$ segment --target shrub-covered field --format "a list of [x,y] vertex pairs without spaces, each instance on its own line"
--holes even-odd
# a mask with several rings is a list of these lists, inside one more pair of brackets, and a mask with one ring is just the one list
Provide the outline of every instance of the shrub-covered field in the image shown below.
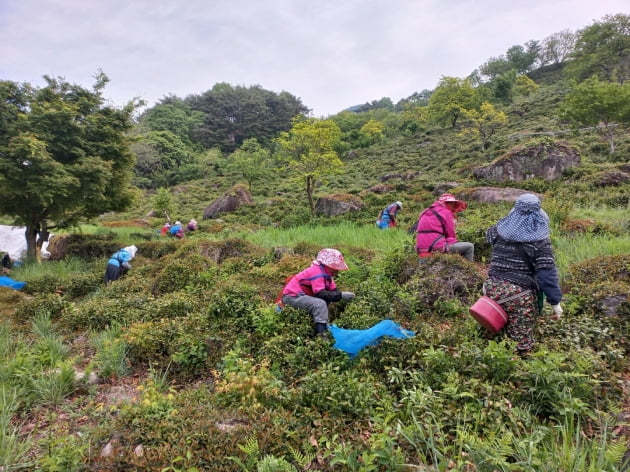
[[[543,317],[537,327],[537,348],[529,359],[514,358],[508,338],[485,339],[466,310],[479,295],[486,264],[444,254],[418,261],[412,248],[412,237],[402,229],[381,232],[373,226],[343,222],[330,225],[236,232],[224,238],[202,231],[180,241],[120,234],[73,237],[72,244],[61,245],[69,257],[13,270],[13,277],[28,283],[21,293],[1,288],[3,321],[0,326],[2,455],[5,470],[414,470],[501,471],[620,470],[626,447],[626,400],[630,277],[630,244],[627,235],[614,231],[576,233],[554,230],[554,242],[563,277],[565,317],[557,323]],[[350,269],[338,276],[338,285],[357,294],[356,299],[332,306],[332,323],[344,328],[363,329],[390,318],[416,334],[407,340],[385,339],[352,358],[332,346],[334,339],[313,338],[311,319],[304,313],[288,307],[278,314],[273,303],[286,277],[308,265],[320,247],[335,246],[345,253]],[[130,273],[106,287],[102,284],[105,260],[91,256],[101,247],[106,255],[113,241],[122,245],[133,242],[140,248]],[[488,207],[473,207],[458,231],[480,245]]]

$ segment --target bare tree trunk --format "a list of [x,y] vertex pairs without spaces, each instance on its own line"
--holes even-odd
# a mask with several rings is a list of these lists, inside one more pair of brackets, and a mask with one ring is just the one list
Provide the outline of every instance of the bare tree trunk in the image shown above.
[[313,177],[311,176],[307,176],[306,179],[306,188],[308,201],[310,210],[312,215],[314,215],[313,189],[314,184],[313,183]]
[[37,259],[37,235],[39,231],[39,224],[31,224],[26,226],[25,234],[26,242],[26,254],[27,258],[33,259]]

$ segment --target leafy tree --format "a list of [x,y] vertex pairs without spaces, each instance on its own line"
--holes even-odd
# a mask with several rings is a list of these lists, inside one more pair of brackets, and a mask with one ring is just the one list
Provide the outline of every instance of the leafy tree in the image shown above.
[[428,111],[432,120],[440,124],[447,124],[455,128],[459,118],[465,110],[474,108],[477,104],[479,98],[476,89],[473,88],[469,80],[443,76],[429,100]]
[[576,35],[568,29],[552,34],[543,40],[540,55],[540,65],[553,64],[563,64],[568,58],[573,51],[575,45]]
[[518,45],[512,46],[506,53],[506,58],[512,69],[516,69],[517,73],[522,74],[530,70],[537,58],[537,50],[538,46],[536,42],[528,42],[529,46],[527,50],[524,46]]
[[372,119],[370,119],[366,124],[361,127],[360,133],[369,144],[374,144],[383,140],[385,136],[384,133],[384,127],[383,123]]
[[513,90],[515,86],[517,78],[517,72],[515,69],[511,69],[495,78],[490,84],[494,97],[502,102],[511,103],[513,99]]
[[315,207],[313,194],[317,180],[325,176],[342,172],[343,164],[335,150],[341,138],[341,131],[334,121],[328,120],[307,119],[297,117],[290,131],[282,133],[276,141],[280,147],[282,155],[288,167],[304,185],[311,214],[314,214]]
[[199,112],[193,112],[189,104],[176,97],[169,97],[161,100],[161,102],[144,112],[139,121],[139,125],[140,129],[157,132],[169,132],[176,136],[184,143],[188,146],[192,146],[192,139],[191,141],[192,130],[203,121],[203,113]]
[[174,202],[171,194],[168,189],[164,188],[160,188],[154,196],[152,200],[152,205],[154,209],[162,212],[168,221],[170,221],[170,216],[173,212],[174,206]]
[[228,169],[241,175],[247,181],[250,193],[252,190],[252,183],[271,174],[270,166],[271,164],[270,151],[261,146],[255,138],[246,139],[241,147],[228,158]]
[[494,134],[496,130],[508,122],[508,117],[504,112],[495,110],[495,106],[488,102],[483,102],[478,110],[465,110],[463,116],[468,121],[469,127],[463,129],[463,134],[471,134],[480,137],[482,142],[482,149],[485,151],[488,147],[490,139]]
[[203,116],[203,120],[193,128],[193,138],[206,149],[217,147],[228,153],[235,151],[249,138],[256,138],[265,145],[282,132],[291,129],[291,121],[296,115],[307,114],[308,110],[299,99],[286,92],[278,94],[265,90],[258,86],[248,88],[240,86],[234,87],[226,83],[219,83],[202,95],[187,97],[185,101],[189,104],[193,112],[200,112]]
[[568,70],[579,80],[595,75],[599,78],[611,81],[615,80],[621,83],[630,79],[630,15],[622,14],[604,16],[601,22],[596,22],[590,26],[578,31],[575,48],[571,56],[571,61],[568,65]]
[[526,97],[536,92],[539,88],[538,84],[533,80],[526,75],[521,75],[516,78],[514,87],[514,91],[519,94]]
[[614,137],[616,131],[623,132],[623,126],[630,126],[630,81],[623,84],[612,82],[603,82],[593,77],[575,86],[574,86],[565,98],[562,108],[563,117],[572,123],[575,127],[584,126],[592,126],[597,128],[601,134],[605,136],[610,146],[610,154],[614,153],[615,149]]
[[174,184],[178,182],[176,176],[178,168],[193,161],[193,151],[183,142],[181,138],[170,131],[163,131],[151,131],[139,137],[132,147],[137,156],[135,169],[136,175],[148,181],[150,187],[155,187]]
[[132,125],[132,114],[141,103],[131,102],[121,109],[106,106],[101,93],[109,79],[100,71],[95,77],[95,84],[91,90],[69,83],[61,78],[44,77],[47,84],[44,88],[34,88],[27,84],[0,81],[0,213],[15,217],[16,223],[26,226],[27,255],[36,257],[37,235],[46,236],[49,229],[68,227],[107,211],[122,210],[132,202],[133,193],[128,186],[134,159],[129,149],[128,132]]

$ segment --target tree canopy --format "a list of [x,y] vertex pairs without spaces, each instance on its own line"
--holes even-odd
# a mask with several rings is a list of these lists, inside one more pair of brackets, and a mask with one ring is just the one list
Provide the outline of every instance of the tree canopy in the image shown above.
[[196,123],[192,132],[194,140],[206,149],[217,147],[227,153],[235,151],[249,138],[255,138],[264,144],[268,143],[282,132],[291,129],[291,120],[298,115],[306,115],[309,111],[300,100],[287,92],[276,93],[266,90],[259,86],[245,87],[219,83],[203,94],[186,97],[185,102],[190,106],[192,111],[200,113],[202,118],[200,122]]
[[134,160],[129,148],[127,133],[132,125],[132,114],[140,103],[131,102],[121,109],[104,105],[102,92],[109,79],[100,71],[91,90],[69,83],[62,78],[43,77],[48,84],[42,88],[6,81],[0,83],[0,214],[15,217],[16,223],[26,226],[27,253],[31,256],[36,255],[36,240],[38,233],[45,235],[48,229],[67,227],[104,212],[125,209],[132,201],[133,194],[128,185]]

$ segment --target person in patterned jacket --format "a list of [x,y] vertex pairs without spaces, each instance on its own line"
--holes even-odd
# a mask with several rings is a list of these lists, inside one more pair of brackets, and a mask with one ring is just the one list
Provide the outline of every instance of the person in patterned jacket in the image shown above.
[[516,351],[522,355],[531,351],[535,343],[534,334],[534,325],[542,310],[544,298],[552,305],[553,319],[560,319],[563,310],[560,303],[562,296],[554,255],[550,239],[549,218],[542,208],[540,200],[535,194],[524,194],[519,197],[510,213],[487,230],[486,239],[492,246],[492,254],[487,278],[484,284],[484,294],[495,300],[510,298],[502,306],[508,316],[506,331],[509,337],[517,342]]
[[312,316],[315,324],[315,331],[318,336],[327,333],[329,317],[328,307],[329,303],[345,300],[351,300],[355,295],[351,292],[342,292],[337,289],[334,279],[338,272],[348,268],[340,251],[331,248],[327,248],[319,251],[311,266],[295,275],[290,279],[281,292],[281,300],[283,304],[299,309],[304,309]]

